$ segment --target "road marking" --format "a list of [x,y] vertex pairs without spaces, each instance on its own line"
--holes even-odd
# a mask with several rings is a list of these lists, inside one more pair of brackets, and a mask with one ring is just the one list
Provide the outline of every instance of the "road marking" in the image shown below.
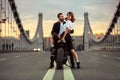
[[120,59],[120,57],[116,57],[116,59]]
[[[55,70],[56,66],[52,69],[49,69],[46,74],[42,80],[53,80],[54,75],[56,68]],[[57,64],[53,64],[55,65]]]
[[[72,72],[70,67],[64,66],[64,80],[75,80],[75,79]],[[68,61],[67,64],[69,65]]]
[[2,58],[4,59],[0,59],[0,61],[8,60],[4,58]]
[[[75,80],[75,79],[71,70],[71,68],[64,65],[64,80]],[[49,69],[42,80],[53,80],[54,74],[55,74],[56,66],[56,64],[54,64],[55,66],[53,69]],[[69,65],[68,61],[67,64]]]

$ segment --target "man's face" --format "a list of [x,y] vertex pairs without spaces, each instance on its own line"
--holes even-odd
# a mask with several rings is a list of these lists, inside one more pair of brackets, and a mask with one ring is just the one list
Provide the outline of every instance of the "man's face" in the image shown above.
[[61,21],[64,21],[64,16],[65,15],[61,14],[58,19]]

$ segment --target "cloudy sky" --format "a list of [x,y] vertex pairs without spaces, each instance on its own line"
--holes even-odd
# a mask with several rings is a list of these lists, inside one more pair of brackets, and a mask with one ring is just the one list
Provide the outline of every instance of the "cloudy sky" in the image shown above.
[[58,14],[56,13],[63,12],[65,16],[67,12],[70,11],[74,12],[76,18],[76,22],[74,24],[75,31],[74,35],[78,35],[78,36],[82,35],[84,26],[84,12],[88,12],[89,13],[89,17],[91,25],[92,28],[94,33],[96,33],[103,32],[103,33],[107,30],[108,26],[110,23],[114,13],[118,4],[119,0],[15,0],[15,1],[17,5],[18,11],[20,15],[21,19],[25,29],[29,29],[31,33],[31,38],[34,34],[37,26],[38,18],[38,13],[41,12],[43,13],[43,22],[44,36],[49,36],[50,32],[52,28],[53,23],[57,21],[57,20],[56,16]]

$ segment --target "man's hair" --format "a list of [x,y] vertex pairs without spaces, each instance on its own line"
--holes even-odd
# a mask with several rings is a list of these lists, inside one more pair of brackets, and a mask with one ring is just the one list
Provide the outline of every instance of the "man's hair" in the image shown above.
[[64,13],[58,13],[57,18],[60,18],[58,17]]

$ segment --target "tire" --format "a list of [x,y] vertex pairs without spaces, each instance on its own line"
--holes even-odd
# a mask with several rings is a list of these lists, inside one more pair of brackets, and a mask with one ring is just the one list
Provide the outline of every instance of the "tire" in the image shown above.
[[63,48],[59,48],[57,52],[57,67],[56,65],[57,69],[62,69],[63,68],[63,64],[64,54],[64,49]]

